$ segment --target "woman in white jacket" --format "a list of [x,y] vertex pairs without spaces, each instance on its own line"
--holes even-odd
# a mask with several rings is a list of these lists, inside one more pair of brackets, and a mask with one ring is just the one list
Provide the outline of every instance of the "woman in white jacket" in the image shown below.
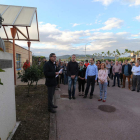
[[101,68],[98,73],[99,84],[100,92],[100,99],[97,101],[102,101],[102,95],[104,91],[104,97],[103,102],[106,102],[107,92],[107,87],[108,83],[107,81],[108,73],[108,69],[107,71],[105,63],[102,63],[101,66]]

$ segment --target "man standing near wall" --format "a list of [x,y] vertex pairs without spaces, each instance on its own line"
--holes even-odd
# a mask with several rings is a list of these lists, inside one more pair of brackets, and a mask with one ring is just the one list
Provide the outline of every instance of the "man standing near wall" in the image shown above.
[[96,65],[94,63],[94,58],[91,58],[90,61],[91,64],[88,66],[86,70],[86,74],[85,78],[87,82],[87,85],[84,97],[82,98],[87,98],[88,92],[91,84],[90,100],[91,98],[92,100],[95,85],[96,80],[97,82],[98,73],[98,69]]
[[30,67],[30,63],[29,60],[26,60],[26,61],[23,66],[24,71],[25,70]]
[[53,97],[55,93],[55,89],[57,84],[56,77],[56,75],[59,75],[59,72],[56,72],[55,66],[54,63],[56,60],[56,55],[53,53],[51,53],[49,57],[50,58],[48,62],[46,64],[45,62],[44,69],[44,74],[46,78],[46,83],[45,83],[48,88],[48,111],[52,113],[54,113],[57,111],[53,110],[53,108],[57,108],[57,106],[53,105]]
[[128,87],[130,91],[130,80],[132,72],[131,71],[132,68],[130,64],[129,65],[127,60],[125,60],[125,65],[122,66],[123,82],[123,87],[121,88],[125,88],[125,86],[126,76],[128,79]]
[[[69,99],[71,99],[71,94],[72,96],[72,98],[75,99],[75,92],[77,79],[78,73],[79,72],[78,63],[76,61],[76,57],[73,53],[72,58],[72,59],[68,64],[67,68],[68,80],[68,89]],[[72,84],[73,86],[72,95],[71,92],[71,88]]]

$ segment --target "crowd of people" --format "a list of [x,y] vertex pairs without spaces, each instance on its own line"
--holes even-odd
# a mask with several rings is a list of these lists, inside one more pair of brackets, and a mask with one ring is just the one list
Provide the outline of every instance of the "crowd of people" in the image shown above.
[[[44,68],[44,72],[46,79],[46,84],[48,88],[48,97],[49,101],[48,103],[49,111],[53,113],[55,113],[56,112],[52,109],[58,107],[54,105],[53,104],[52,99],[55,92],[55,87],[60,88],[60,84],[68,84],[68,91],[69,99],[75,99],[75,96],[76,84],[78,80],[78,84],[79,96],[83,96],[83,98],[87,98],[89,91],[91,85],[91,89],[89,98],[92,99],[96,81],[98,86],[99,85],[100,94],[100,98],[97,100],[100,101],[106,102],[107,94],[107,87],[110,87],[110,80],[113,80],[113,84],[112,86],[113,88],[116,84],[116,77],[117,79],[117,83],[119,88],[120,88],[122,84],[122,88],[125,88],[126,78],[128,79],[128,89],[134,91],[135,91],[137,87],[137,92],[139,92],[140,88],[140,70],[139,61],[135,63],[134,67],[132,62],[130,65],[126,59],[124,63],[116,61],[116,62],[105,60],[107,61],[102,63],[99,59],[96,64],[93,57],[90,60],[90,64],[86,59],[85,64],[82,60],[79,64],[76,61],[76,56],[72,54],[72,58],[70,62],[66,63],[65,61],[61,63],[61,60],[57,61],[56,60],[56,56],[54,53],[50,54],[50,60],[46,63],[45,64]],[[85,87],[86,84],[86,89]]]

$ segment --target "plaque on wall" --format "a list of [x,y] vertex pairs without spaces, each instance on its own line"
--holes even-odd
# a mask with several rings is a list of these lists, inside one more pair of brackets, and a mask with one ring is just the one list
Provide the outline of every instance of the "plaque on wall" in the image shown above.
[[12,68],[12,60],[0,59],[0,67],[1,69]]

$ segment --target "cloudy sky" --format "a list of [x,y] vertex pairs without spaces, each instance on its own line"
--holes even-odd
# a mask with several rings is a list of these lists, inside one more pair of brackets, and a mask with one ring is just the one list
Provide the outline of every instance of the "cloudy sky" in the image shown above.
[[[87,42],[87,54],[99,53],[104,51],[105,52],[109,51],[107,50],[113,51],[117,49],[121,52],[124,52],[125,49],[135,50],[140,50],[140,0],[39,0],[26,0],[22,1],[14,0],[0,0],[1,4],[22,6],[37,7],[40,37],[40,42],[32,42],[31,49],[34,55],[38,55],[49,56],[50,52],[55,52],[57,56],[71,54],[84,54],[85,45]],[[15,43],[21,45],[26,48],[26,42],[17,42]]]

